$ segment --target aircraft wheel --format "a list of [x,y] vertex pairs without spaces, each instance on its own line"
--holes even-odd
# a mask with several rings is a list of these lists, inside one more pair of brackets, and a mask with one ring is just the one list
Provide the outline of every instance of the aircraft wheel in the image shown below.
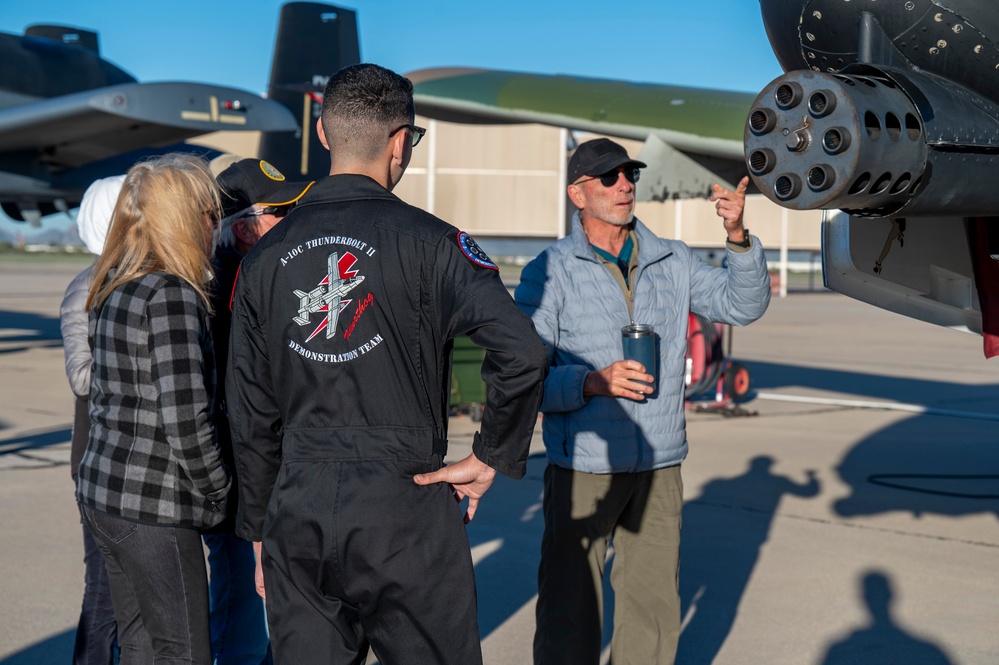
[[741,363],[733,362],[729,366],[726,372],[724,383],[725,393],[735,402],[743,402],[751,390],[751,380],[749,371],[747,367]]

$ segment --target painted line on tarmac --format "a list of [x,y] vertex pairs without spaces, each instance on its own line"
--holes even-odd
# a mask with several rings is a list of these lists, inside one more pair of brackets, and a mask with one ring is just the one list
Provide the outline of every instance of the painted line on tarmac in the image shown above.
[[755,397],[760,399],[811,404],[827,405],[880,410],[888,410],[901,411],[920,414],[993,421],[999,421],[999,414],[941,409],[927,406],[892,402],[882,402],[787,395],[768,393],[756,393]]

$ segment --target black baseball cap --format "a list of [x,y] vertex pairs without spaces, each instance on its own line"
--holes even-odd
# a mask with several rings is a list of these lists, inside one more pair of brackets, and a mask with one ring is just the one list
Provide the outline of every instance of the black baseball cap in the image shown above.
[[622,145],[605,138],[598,138],[580,144],[569,160],[568,169],[568,180],[570,184],[584,176],[597,176],[611,171],[623,165],[629,164],[639,168],[646,168],[646,164],[640,161],[631,159]]
[[275,167],[265,160],[253,159],[244,159],[234,163],[220,173],[216,180],[221,189],[223,217],[228,217],[244,210],[257,203],[266,206],[284,206],[297,202],[314,183],[310,182],[287,182],[285,176]]

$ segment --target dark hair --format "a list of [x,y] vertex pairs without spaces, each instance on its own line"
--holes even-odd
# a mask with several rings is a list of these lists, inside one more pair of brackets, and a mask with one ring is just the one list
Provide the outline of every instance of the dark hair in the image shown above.
[[344,67],[331,77],[325,88],[322,111],[324,132],[331,151],[338,151],[367,161],[379,154],[388,140],[388,134],[399,125],[412,122],[415,114],[412,83],[406,78],[386,68],[367,63]]

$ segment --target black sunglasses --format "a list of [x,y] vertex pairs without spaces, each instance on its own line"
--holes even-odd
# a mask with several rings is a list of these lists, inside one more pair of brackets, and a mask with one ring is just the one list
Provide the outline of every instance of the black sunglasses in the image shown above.
[[574,184],[581,184],[593,180],[599,179],[601,184],[605,187],[612,187],[618,182],[619,174],[623,174],[626,180],[632,184],[636,184],[640,178],[640,169],[636,167],[630,168],[619,168],[600,175],[587,178],[578,181]]
[[389,135],[390,138],[400,131],[407,128],[411,133],[411,146],[416,147],[426,133],[428,129],[411,124],[404,124],[391,131]]
[[242,215],[245,217],[257,217],[265,215],[273,215],[277,217],[285,217],[290,211],[292,206],[288,205],[282,206],[268,206],[258,210],[252,210]]

